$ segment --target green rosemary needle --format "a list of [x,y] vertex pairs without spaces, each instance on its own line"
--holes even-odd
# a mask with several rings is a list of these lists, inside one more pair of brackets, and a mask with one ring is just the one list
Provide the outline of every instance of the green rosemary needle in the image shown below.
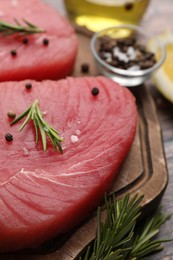
[[47,149],[47,136],[49,137],[53,145],[55,151],[56,149],[57,151],[57,146],[62,154],[63,152],[61,144],[64,140],[59,136],[59,132],[57,131],[46,122],[43,118],[43,114],[40,109],[38,104],[38,100],[35,100],[31,106],[22,114],[10,123],[13,125],[15,124],[25,117],[26,117],[24,121],[20,127],[20,131],[22,131],[22,130],[30,120],[32,120],[34,124],[35,128],[36,138],[36,143],[38,143],[39,137],[39,131],[41,136],[43,146],[43,150],[46,151]]
[[163,249],[161,243],[170,241],[172,240],[154,240],[155,236],[159,233],[160,228],[170,216],[165,217],[160,213],[157,212],[151,217],[146,221],[142,228],[138,226],[137,221],[141,213],[141,208],[140,204],[143,198],[143,196],[138,197],[137,193],[132,199],[128,193],[121,199],[116,202],[115,197],[107,199],[106,195],[105,198],[106,219],[102,222],[101,213],[101,207],[98,208],[97,217],[97,232],[96,237],[92,245],[88,246],[87,250],[83,256],[79,257],[80,260],[138,260],[150,254],[158,251]]
[[0,20],[0,34],[4,36],[15,34],[25,35],[30,34],[41,33],[45,32],[45,30],[40,28],[35,25],[24,19],[23,20],[24,24],[22,24],[16,19],[14,19],[15,24],[12,24],[2,20]]

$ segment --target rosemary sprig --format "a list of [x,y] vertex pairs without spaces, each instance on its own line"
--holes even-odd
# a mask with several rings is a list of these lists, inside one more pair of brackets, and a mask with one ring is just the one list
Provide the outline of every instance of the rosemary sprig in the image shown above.
[[164,217],[163,218],[162,214],[157,212],[154,216],[147,220],[144,226],[139,233],[139,228],[136,223],[141,213],[141,208],[140,203],[144,197],[142,196],[135,195],[131,200],[128,193],[123,199],[116,201],[114,196],[113,198],[113,202],[110,198],[109,201],[105,196],[106,216],[106,220],[102,223],[101,216],[101,209],[99,206],[97,214],[98,222],[96,239],[94,240],[93,245],[88,247],[84,256],[82,256],[78,259],[83,260],[136,260],[141,259],[151,253],[153,253],[163,249],[161,243],[170,241],[172,240],[153,240],[158,233],[161,226],[170,216]]
[[57,151],[57,146],[62,154],[63,152],[61,144],[64,140],[59,136],[59,132],[57,131],[52,127],[43,119],[43,115],[40,109],[38,104],[38,100],[35,100],[31,106],[22,114],[10,123],[13,125],[19,122],[19,121],[25,117],[27,117],[26,118],[20,127],[20,131],[22,131],[22,130],[30,120],[32,120],[34,124],[35,128],[36,138],[36,143],[38,143],[39,137],[39,131],[42,139],[43,149],[45,152],[47,149],[47,136],[49,137],[53,145],[55,151],[56,149]]
[[169,215],[165,217],[159,212],[157,211],[153,216],[148,218],[145,222],[143,227],[140,231],[140,232],[136,230],[132,244],[132,249],[129,254],[129,258],[132,259],[140,259],[145,256],[151,253],[159,251],[163,249],[162,242],[166,242],[171,241],[170,239],[158,240],[154,240],[155,236],[159,233],[160,228],[171,216]]
[[0,35],[1,33],[4,37],[5,36],[13,34],[18,34],[25,35],[30,34],[41,33],[45,32],[45,30],[40,28],[35,25],[24,19],[23,18],[24,25],[23,25],[16,19],[14,19],[14,24],[9,23],[2,20],[0,20]]

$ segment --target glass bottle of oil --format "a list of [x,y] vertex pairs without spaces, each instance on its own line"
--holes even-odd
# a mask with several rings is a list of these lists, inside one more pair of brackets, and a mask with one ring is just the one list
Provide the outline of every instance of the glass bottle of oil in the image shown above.
[[110,26],[113,26],[124,23],[138,24],[146,10],[150,0],[64,0],[65,7],[67,11],[68,16],[73,22],[81,26],[85,26],[89,29],[94,31],[98,31]]

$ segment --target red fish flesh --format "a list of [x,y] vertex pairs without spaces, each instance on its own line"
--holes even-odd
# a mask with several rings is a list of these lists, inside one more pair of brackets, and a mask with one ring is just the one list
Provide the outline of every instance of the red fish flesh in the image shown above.
[[[31,0],[27,1],[21,0],[7,0],[3,1],[0,1],[0,20],[10,23],[15,24],[15,18],[23,25],[25,25],[23,19],[28,21],[45,30],[45,33],[24,36],[20,36],[18,34],[7,36],[0,36],[0,81],[15,81],[29,78],[38,80],[49,79],[60,79],[70,74],[73,68],[77,52],[78,43],[77,38],[72,27],[68,21],[49,5],[39,0]],[[28,43],[24,42],[28,38]]]
[[[105,193],[109,191],[114,181],[118,171],[131,146],[135,134],[137,122],[137,111],[134,97],[129,90],[104,77],[97,77],[69,78],[58,81],[47,80],[42,82],[30,81],[33,87],[29,90],[24,87],[28,81],[0,83],[0,167],[0,251],[2,252],[18,250],[40,244],[56,235],[62,234],[68,231],[88,215],[99,204]],[[41,140],[36,145],[34,125],[30,121],[20,133],[19,129],[22,121],[10,127],[10,119],[6,114],[11,110],[15,112],[17,116],[24,112],[37,98],[46,121],[59,131],[64,140],[62,144],[64,154],[54,150],[52,144],[48,141],[47,151],[43,151]],[[13,141],[7,142],[5,138],[6,133],[12,133]],[[93,87],[97,90],[93,94]]]

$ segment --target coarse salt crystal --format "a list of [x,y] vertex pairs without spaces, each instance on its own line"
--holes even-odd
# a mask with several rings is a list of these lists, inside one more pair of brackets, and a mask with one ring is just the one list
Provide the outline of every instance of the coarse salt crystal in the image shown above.
[[134,48],[131,46],[129,46],[127,52],[129,55],[133,53],[134,52]]
[[107,63],[112,62],[112,58],[111,57],[107,57],[109,58],[106,58],[106,61],[109,62]]
[[78,137],[75,135],[71,135],[71,142],[74,143],[78,142]]
[[42,114],[45,115],[47,114],[47,111],[43,111]]
[[107,52],[104,52],[103,55],[104,58],[110,58],[112,56],[111,53]]
[[130,60],[134,60],[136,57],[136,53],[135,49],[131,46],[129,47],[128,48],[127,53],[129,57]]
[[126,54],[120,51],[118,47],[116,47],[113,49],[113,53],[114,57],[117,57],[118,59],[127,63],[129,60],[129,59]]
[[120,51],[118,47],[114,47],[113,49],[113,53],[114,55],[118,55]]
[[126,64],[129,60],[126,54],[124,53],[120,53],[118,57],[119,59],[120,60],[125,62]]

